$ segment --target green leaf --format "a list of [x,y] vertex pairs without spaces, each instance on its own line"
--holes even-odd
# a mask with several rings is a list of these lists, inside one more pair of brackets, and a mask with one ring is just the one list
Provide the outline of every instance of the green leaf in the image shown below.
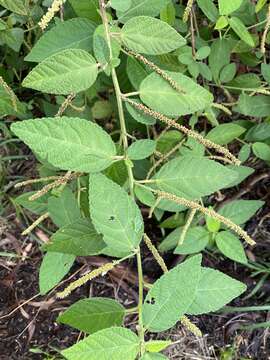
[[235,63],[231,63],[227,65],[222,69],[222,70],[220,74],[220,80],[222,83],[226,83],[232,81],[236,74],[237,70],[236,64]]
[[218,12],[217,8],[213,2],[212,0],[197,0],[198,5],[199,7],[208,19],[212,22],[216,22],[216,21],[218,17]]
[[91,222],[87,219],[78,219],[77,221],[63,227],[56,232],[51,238],[50,242],[45,247],[46,251],[62,252],[60,253],[72,254],[78,256],[87,256],[100,254],[105,249],[106,245],[103,241],[101,236],[97,233],[94,227]]
[[39,281],[40,295],[44,295],[47,293],[58,284],[69,271],[73,264],[75,259],[74,255],[58,253],[56,252],[48,252],[43,258],[39,272]]
[[125,190],[102,174],[94,174],[89,176],[89,197],[91,218],[97,231],[102,234],[107,245],[117,250],[125,252],[133,252],[139,244],[141,240],[144,229],[142,215],[135,201],[127,194]]
[[103,170],[113,163],[113,158],[116,154],[115,146],[110,136],[99,126],[89,121],[80,118],[57,117],[53,118],[46,118],[16,122],[11,125],[11,130],[35,152],[42,158],[46,158],[49,163],[64,170],[80,171],[85,172],[95,172]]
[[136,357],[139,351],[139,338],[131,331],[121,327],[115,327],[101,330],[97,332],[67,349],[62,351],[62,355],[68,360],[131,360],[135,360]]
[[205,218],[206,218],[206,225],[209,232],[213,233],[217,233],[220,229],[221,224],[220,221],[207,215]]
[[237,10],[241,5],[243,1],[244,0],[218,0],[219,6],[219,11],[220,15],[228,15]]
[[266,82],[267,81],[269,85],[270,83],[270,65],[268,64],[262,63],[261,66],[261,71],[262,75]]
[[195,299],[192,304],[188,309],[187,313],[193,315],[197,315],[212,312],[218,310],[243,293],[246,289],[246,285],[226,275],[219,271],[208,268],[202,268],[201,277],[196,291],[196,295]]
[[160,19],[165,22],[172,26],[175,24],[176,16],[176,10],[173,2],[171,1],[161,10],[160,15]]
[[202,46],[196,53],[196,60],[201,60],[206,59],[209,55],[211,51],[211,48],[208,46]]
[[[149,73],[147,70],[139,61],[132,57],[128,57],[127,62],[127,74],[130,81],[133,87],[137,90],[138,90],[142,81],[146,78]],[[130,106],[127,102],[126,105],[128,105]]]
[[145,350],[148,352],[153,353],[157,353],[165,349],[172,344],[172,341],[168,340],[169,341],[161,340],[153,340],[145,343]]
[[211,141],[221,145],[226,145],[243,134],[246,130],[246,129],[241,126],[237,124],[232,123],[228,123],[226,124],[221,124],[214,128],[207,134],[206,139],[211,140]]
[[20,205],[34,213],[39,215],[43,214],[47,212],[48,204],[48,195],[45,195],[33,201],[30,201],[29,198],[30,197],[36,193],[33,191],[31,192],[27,192],[22,194],[15,198],[15,203]]
[[209,56],[209,66],[212,72],[214,80],[218,82],[221,69],[225,66],[230,63],[230,50],[231,52],[230,42],[226,39],[217,39],[213,41],[211,48],[211,52]]
[[27,15],[27,9],[25,5],[25,1],[21,0],[0,0],[0,5],[14,13],[21,15]]
[[100,15],[99,12],[99,4],[98,0],[79,0],[81,1],[75,0],[68,0],[75,12],[79,17],[85,17],[95,22],[96,23],[100,23],[101,21]]
[[201,255],[197,255],[180,264],[159,278],[151,288],[147,295],[143,305],[143,323],[145,328],[153,332],[159,332],[170,328],[175,325],[182,315],[184,315],[194,299],[201,272]]
[[114,300],[107,298],[90,298],[88,299],[83,299],[78,301],[69,307],[65,312],[58,316],[57,321],[63,324],[71,326],[81,331],[88,333],[94,333],[101,330],[115,326],[122,326],[123,320],[125,314],[125,310],[121,304]]
[[[268,123],[261,123],[252,127],[247,133],[245,137],[245,140],[252,142],[262,141],[266,140],[270,138],[270,124]],[[269,105],[270,107],[270,102]]]
[[238,225],[244,224],[247,221],[264,205],[264,202],[259,200],[236,200],[231,202],[224,205],[218,212],[222,215],[228,218]]
[[[254,41],[252,37],[241,20],[237,17],[232,17],[229,19],[229,23],[232,28],[234,31],[239,37],[242,40],[251,47],[254,47],[255,45]],[[223,1],[227,1],[229,0],[225,0]],[[234,0],[233,0],[234,2],[236,1]]]
[[127,11],[117,11],[117,16],[119,21],[123,23],[136,16],[144,15],[146,16],[150,16],[154,17],[159,14],[162,9],[168,4],[169,0],[131,0],[131,5]]
[[41,91],[46,93],[67,95],[71,93],[77,93],[88,89],[96,80],[98,72],[98,65],[92,55],[84,50],[76,49],[68,49],[57,53],[47,58],[36,66],[27,76],[23,81],[22,86]]
[[169,200],[163,199],[157,204],[156,202],[156,198],[153,193],[149,190],[145,188],[139,186],[135,186],[135,194],[139,201],[146,205],[150,207],[155,207],[162,210],[172,212],[177,212],[182,211],[186,209],[185,207]]
[[120,11],[124,12],[128,10],[131,6],[132,2],[131,0],[111,0],[110,3],[111,3],[111,7],[116,10],[122,12]]
[[127,152],[128,156],[131,160],[139,160],[144,159],[148,157],[153,154],[156,148],[156,141],[147,139],[143,140],[140,140],[136,141],[130,145]]
[[228,169],[224,166],[216,162],[203,157],[185,156],[177,157],[164,165],[153,178],[156,180],[156,184],[159,189],[188,199],[198,199],[221,189],[237,178],[237,174],[233,171]]
[[[253,116],[257,118],[262,117],[269,116],[270,114],[270,97],[265,95],[250,96],[244,93],[240,95],[239,99],[238,104],[233,110],[241,114],[248,116]],[[270,126],[270,124],[267,125]]]
[[224,29],[229,23],[228,20],[229,19],[225,16],[220,16],[216,23],[215,28],[215,29],[220,30]]
[[176,115],[178,116],[190,114],[200,110],[203,110],[213,102],[213,95],[202,87],[198,85],[190,78],[180,73],[171,72],[167,71],[166,73],[174,80],[185,93],[180,93],[171,87],[170,84],[157,74],[153,73],[146,77],[141,84],[140,89],[140,98],[146,105],[153,109],[166,115]]
[[160,251],[162,248],[163,250],[169,246],[171,247],[172,245],[176,246],[175,251],[174,249],[174,254],[178,254],[182,255],[193,254],[197,253],[205,249],[209,241],[209,232],[205,228],[201,226],[191,227],[187,232],[183,244],[178,245],[183,229],[182,227],[174,230],[170,235],[166,237],[159,247]]
[[152,55],[158,55],[167,53],[172,51],[186,44],[186,40],[173,28],[165,22],[157,19],[145,16],[139,16],[131,19],[126,22],[122,29],[121,33],[121,37],[122,41],[126,47],[138,53],[142,53]]
[[77,202],[73,193],[70,188],[66,187],[60,194],[60,196],[53,196],[49,197],[48,202],[48,211],[52,220],[58,227],[62,227],[70,224],[81,217],[80,210]]
[[257,142],[252,145],[252,149],[256,157],[257,157],[265,161],[270,161],[270,146],[264,143],[258,142]]
[[218,248],[224,255],[233,260],[237,262],[246,264],[247,260],[245,252],[242,244],[238,237],[235,236],[235,235],[228,231],[223,231],[218,233],[215,239],[216,240],[216,244]]
[[239,184],[255,171],[254,169],[249,167],[243,166],[231,165],[229,165],[226,167],[234,171],[238,174],[238,178],[225,187],[226,188],[234,187],[235,186]]
[[81,49],[87,51],[92,51],[93,45],[93,35],[95,28],[95,24],[90,21],[90,20],[82,18],[75,18],[59,23],[58,25],[52,28],[41,36],[41,37],[35,44],[30,53],[26,56],[25,60],[33,62],[40,62],[52,55],[56,53],[60,52],[66,49]]
[[1,43],[4,43],[16,52],[20,52],[19,51],[24,40],[24,32],[22,28],[11,28],[0,32],[0,39]]
[[[128,103],[127,102],[125,103],[128,113],[138,122],[147,125],[153,125],[156,123],[156,119],[150,116],[145,114],[141,111],[138,110]],[[139,103],[141,102],[134,100],[135,101]]]

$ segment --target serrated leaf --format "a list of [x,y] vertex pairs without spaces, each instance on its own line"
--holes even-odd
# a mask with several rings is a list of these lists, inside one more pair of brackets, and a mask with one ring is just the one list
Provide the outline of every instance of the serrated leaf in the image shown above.
[[48,193],[43,196],[33,201],[30,201],[29,198],[30,197],[36,193],[32,190],[31,192],[27,192],[22,194],[15,198],[15,203],[20,205],[34,213],[39,215],[43,214],[47,212],[48,204]]
[[220,15],[228,15],[237,10],[241,5],[243,1],[244,0],[218,0],[219,7],[219,11]]
[[46,158],[49,163],[64,170],[80,171],[85,172],[94,172],[103,170],[112,164],[113,158],[116,154],[115,146],[109,135],[99,126],[89,121],[80,118],[57,117],[53,118],[46,118],[17,122],[11,125],[11,130],[36,153],[43,158]]
[[27,15],[27,9],[23,0],[0,0],[0,5],[9,10],[17,14],[22,15]]
[[182,315],[187,311],[194,299],[201,272],[201,255],[197,255],[187,260],[166,273],[154,283],[147,295],[143,305],[143,323],[145,328],[153,332],[159,332],[170,328],[175,325]]
[[[239,37],[239,38],[251,47],[254,47],[255,45],[254,41],[252,37],[241,20],[237,17],[232,17],[229,19],[229,23],[232,28],[234,31]],[[227,1],[229,0],[225,0],[223,1]],[[232,1],[235,2],[235,0]]]
[[70,224],[81,217],[80,210],[77,202],[73,193],[69,187],[65,187],[59,196],[53,196],[49,197],[48,202],[48,211],[52,220],[58,227],[62,227]]
[[62,351],[62,355],[68,360],[131,360],[135,360],[136,357],[139,351],[139,339],[133,332],[127,329],[119,327],[112,327],[114,328],[105,329],[97,332],[67,349]]
[[165,349],[172,344],[172,341],[168,340],[169,341],[161,340],[153,340],[145,343],[145,350],[151,353],[157,353]]
[[213,102],[213,95],[202,87],[197,84],[190,78],[180,73],[171,72],[167,71],[166,73],[174,80],[185,93],[180,93],[172,88],[169,83],[157,74],[153,73],[146,77],[142,82],[140,86],[140,98],[147,106],[166,115],[177,115],[177,116],[190,114],[200,110],[203,110]]
[[66,49],[81,49],[87,51],[91,51],[93,47],[93,35],[96,25],[89,20],[82,18],[74,18],[60,23],[42,35],[40,39],[36,43],[29,54],[25,58],[26,61],[36,62],[40,62],[52,55],[56,53],[60,52]]
[[131,0],[131,5],[127,11],[117,11],[117,16],[119,21],[123,23],[136,16],[144,15],[146,16],[150,16],[154,17],[159,14],[162,9],[168,4],[169,0]]
[[140,140],[136,141],[130,145],[127,152],[128,156],[131,160],[139,160],[144,159],[148,157],[153,154],[156,148],[156,141],[147,139],[143,139],[145,140]]
[[109,328],[113,326],[122,326],[123,320],[125,314],[125,310],[123,306],[115,300],[107,298],[91,298],[89,299],[83,299],[78,301],[70,306],[65,312],[58,316],[57,321],[63,324],[71,326],[81,331],[88,333],[94,333],[103,329]]
[[213,75],[213,77],[216,82],[219,80],[219,76],[221,69],[225,66],[230,63],[230,54],[231,50],[230,43],[228,40],[223,38],[224,39],[218,39],[214,40],[211,46],[211,52],[209,56],[209,66]]
[[229,123],[226,124],[223,124],[219,125],[211,130],[209,132],[206,137],[209,140],[221,145],[226,145],[241,135],[247,130],[241,126],[237,124]]
[[246,264],[247,260],[245,252],[242,244],[240,240],[235,235],[228,231],[222,231],[217,234],[217,235],[215,239],[217,247],[224,255],[233,260],[237,262]]
[[236,280],[217,270],[209,268],[202,268],[201,276],[199,282],[196,292],[195,299],[192,304],[189,308],[187,312],[188,314],[197,315],[212,312],[218,310],[243,293],[246,289],[246,285]]
[[98,72],[98,65],[92,55],[84,50],[76,49],[68,49],[57,53],[47,58],[37,65],[27,76],[23,81],[22,86],[41,91],[46,93],[67,95],[71,93],[77,93],[88,89],[96,80]]
[[44,295],[57,285],[69,271],[74,262],[75,258],[74,255],[58,253],[59,252],[48,252],[44,257],[42,261],[41,266],[39,270],[39,281],[40,295]]
[[145,16],[139,16],[131,19],[126,22],[122,29],[121,34],[121,39],[125,46],[130,49],[138,53],[142,53],[152,55],[158,55],[168,53],[186,44],[186,40],[173,28],[165,22],[157,19]]
[[59,229],[51,238],[50,242],[45,247],[46,251],[62,252],[60,253],[72,254],[78,256],[87,256],[100,254],[105,249],[106,245],[102,240],[102,236],[97,233],[94,227],[91,222],[87,219],[78,219],[77,221],[67,225]]
[[210,194],[223,188],[238,177],[235,172],[216,162],[203,157],[185,156],[177,157],[164,165],[162,167],[153,178],[156,180],[156,185],[160,190],[172,193],[172,194],[189,199],[197,199]]
[[247,221],[263,206],[264,202],[259,200],[236,200],[231,202],[224,205],[218,212],[225,217],[228,218],[238,225],[244,224]]
[[91,218],[96,229],[99,233],[103,234],[105,243],[111,247],[122,252],[130,252],[134,251],[141,241],[144,227],[141,213],[135,201],[127,194],[125,190],[102,174],[94,174],[89,176],[89,198]]

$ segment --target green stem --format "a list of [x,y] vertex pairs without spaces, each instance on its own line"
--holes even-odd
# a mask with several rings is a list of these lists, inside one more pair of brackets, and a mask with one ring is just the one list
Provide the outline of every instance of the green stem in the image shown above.
[[[128,137],[126,127],[123,105],[122,100],[122,95],[119,84],[115,68],[111,65],[111,71],[114,88],[117,102],[119,117],[121,133],[121,140],[124,148],[125,162],[127,168],[128,174],[130,193],[131,196],[134,200],[134,178],[132,170],[132,164],[128,157],[127,153],[128,147]],[[141,255],[140,248],[138,248],[137,255],[138,278],[139,280],[139,300],[138,305],[139,325],[139,329],[138,333],[140,338],[140,350],[142,356],[145,352],[144,347],[144,332],[142,316],[143,296],[143,275]],[[104,0],[99,0],[100,10],[101,15],[103,23],[105,30],[106,38],[109,50],[110,58],[110,63],[113,58],[113,55],[111,42],[111,38],[106,11],[106,5]]]

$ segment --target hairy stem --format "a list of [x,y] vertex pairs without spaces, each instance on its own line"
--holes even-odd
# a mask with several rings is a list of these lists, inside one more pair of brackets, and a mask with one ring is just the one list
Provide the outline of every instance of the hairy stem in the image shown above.
[[[121,140],[123,144],[125,157],[125,163],[127,168],[129,181],[130,194],[134,199],[134,179],[132,169],[132,165],[129,160],[127,155],[128,145],[128,138],[126,128],[124,112],[123,107],[122,96],[115,68],[111,65],[111,71],[114,88],[117,102],[119,117],[121,133]],[[139,298],[138,307],[139,323],[139,327],[140,347],[141,355],[143,355],[145,351],[144,340],[144,331],[142,317],[143,295],[143,275],[141,255],[140,248],[138,248],[137,255],[137,262],[139,285]],[[106,38],[109,50],[110,60],[114,59],[113,58],[112,47],[111,42],[111,38],[106,11],[106,5],[104,0],[99,0],[101,15],[103,23],[105,30]]]

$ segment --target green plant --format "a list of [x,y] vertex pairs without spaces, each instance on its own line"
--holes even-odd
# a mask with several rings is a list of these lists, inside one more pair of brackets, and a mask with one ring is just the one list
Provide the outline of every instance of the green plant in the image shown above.
[[[231,110],[247,116],[265,117],[270,115],[268,85],[255,76],[251,79],[238,74],[235,64],[230,62],[231,52],[244,54],[256,46],[257,36],[251,35],[242,19],[249,23],[239,9],[251,8],[251,2],[242,0],[218,0],[219,10],[212,0],[197,0],[197,6],[220,36],[208,42],[211,34],[194,35],[194,2],[189,0],[187,7],[174,1],[160,0],[63,1],[55,0],[38,24],[42,30],[49,28],[44,34],[36,33],[39,38],[25,58],[29,63],[37,63],[22,81],[22,86],[44,93],[39,103],[47,117],[31,119],[31,105],[20,102],[8,83],[8,79],[0,78],[1,112],[5,115],[13,115],[25,120],[12,123],[11,131],[31,148],[40,163],[40,178],[17,183],[17,187],[32,185],[37,190],[21,194],[14,202],[40,216],[22,233],[26,235],[49,217],[59,229],[52,235],[49,243],[43,246],[45,253],[40,270],[40,293],[44,295],[53,289],[70,270],[77,256],[104,254],[114,259],[71,283],[56,295],[60,298],[67,297],[72,291],[98,276],[103,276],[125,260],[135,258],[137,263],[139,300],[136,309],[126,309],[114,299],[98,298],[81,299],[59,316],[58,321],[90,334],[83,340],[62,352],[64,357],[71,360],[81,359],[142,360],[167,358],[159,353],[173,343],[169,341],[146,341],[146,332],[157,333],[171,328],[179,321],[198,336],[201,332],[187,317],[218,310],[245,291],[246,285],[219,271],[201,265],[202,256],[198,253],[206,248],[211,251],[217,247],[225,256],[241,263],[248,263],[241,240],[251,245],[255,243],[242,227],[262,205],[263,201],[237,200],[215,210],[208,197],[217,191],[239,185],[254,170],[239,164],[248,157],[250,146],[258,158],[269,161],[269,122],[255,123],[242,121],[219,124],[220,114],[232,115]],[[161,219],[165,211],[175,213],[169,218],[159,226],[175,229],[158,245],[161,252],[172,250],[177,254],[194,255],[169,270],[145,231],[139,203],[148,206],[157,219]],[[141,244],[143,239],[165,273],[153,284],[144,284]],[[30,31],[32,9],[30,2],[0,0],[2,6],[22,16]],[[122,326],[124,317],[132,311],[138,314],[137,334]],[[210,87],[222,90],[230,103],[216,103]],[[204,117],[213,128],[208,133],[195,131],[195,125]],[[239,157],[232,153],[227,145],[237,138],[242,146]],[[67,6],[68,20],[55,19],[57,25],[51,26],[52,19]],[[255,62],[262,56],[267,38],[267,30],[260,47],[262,51],[246,61]],[[263,78],[268,82],[269,66],[262,63]],[[233,93],[241,92],[238,102],[231,101]],[[267,10],[265,4],[255,10],[266,15]],[[55,95],[55,106],[50,104],[51,97],[47,94]],[[161,135],[156,135],[155,124],[161,129]],[[186,23],[190,19],[191,24],[190,33]],[[201,75],[201,85],[194,81]],[[112,119],[107,123],[102,123],[103,119]],[[144,295],[145,286],[150,290]],[[2,31],[7,31],[4,23]]]

